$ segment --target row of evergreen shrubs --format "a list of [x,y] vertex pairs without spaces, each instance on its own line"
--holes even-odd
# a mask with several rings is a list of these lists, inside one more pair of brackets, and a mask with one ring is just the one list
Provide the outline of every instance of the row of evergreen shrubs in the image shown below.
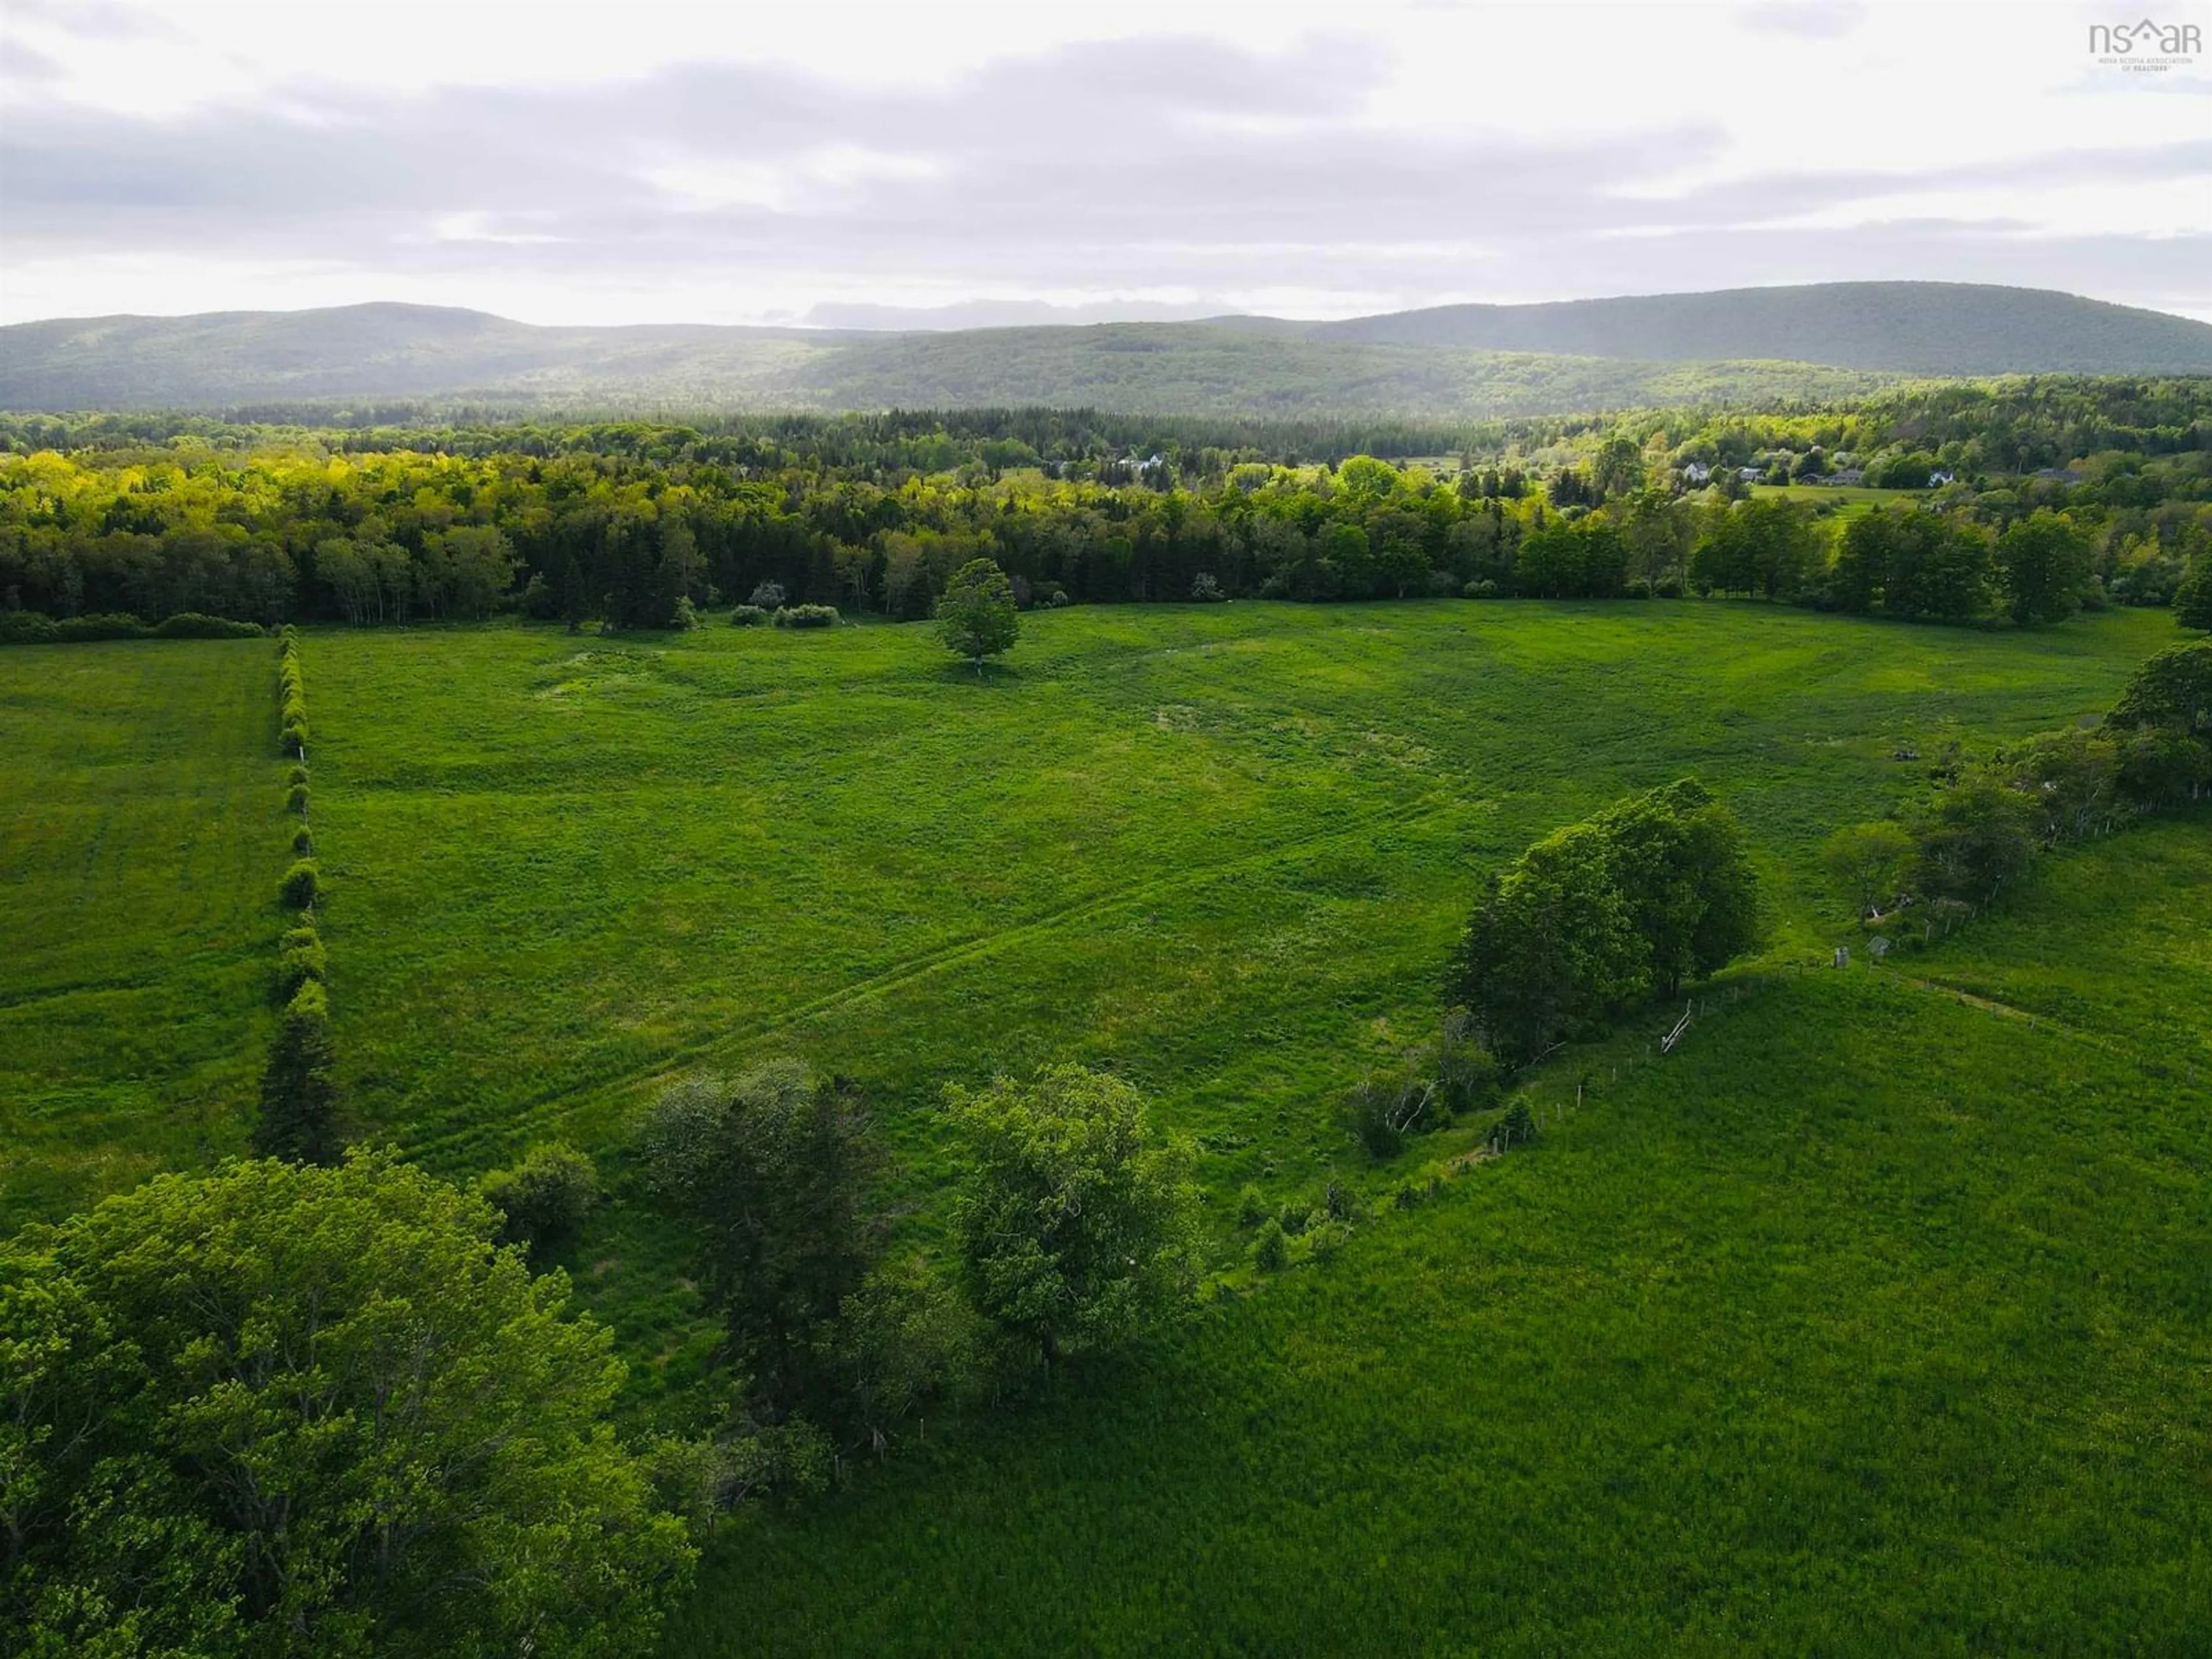
[[283,631],[278,684],[284,748],[295,758],[287,772],[287,807],[301,819],[293,836],[295,860],[278,884],[280,902],[300,915],[281,939],[274,992],[283,1006],[276,1036],[261,1083],[258,1115],[252,1141],[258,1155],[319,1164],[335,1162],[343,1148],[337,1132],[334,1052],[330,1033],[326,952],[315,923],[314,908],[320,881],[307,823],[309,774],[306,760],[307,723],[297,634],[289,624]]
[[[288,625],[284,631],[280,665],[279,685],[283,742],[288,752],[304,762],[308,732],[303,675],[300,662],[296,632]],[[304,787],[305,778],[295,779],[295,786]],[[295,809],[304,811],[304,798]]]
[[87,615],[58,619],[36,611],[0,611],[0,645],[73,642],[129,639],[220,639],[262,637],[265,632],[258,624],[190,612],[176,614],[151,625],[133,615],[119,613]]

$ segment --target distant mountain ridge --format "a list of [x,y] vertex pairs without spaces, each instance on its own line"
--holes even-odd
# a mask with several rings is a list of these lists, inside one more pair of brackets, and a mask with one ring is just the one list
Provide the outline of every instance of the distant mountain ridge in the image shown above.
[[1840,283],[1507,306],[1466,305],[1434,307],[1316,325],[1318,336],[1366,342],[1671,361],[1784,359],[1869,370],[1940,375],[2051,372],[2099,373],[2212,372],[2212,324],[2049,290],[1978,284],[1920,283]]
[[544,328],[466,309],[380,303],[318,310],[57,319],[0,327],[0,408],[211,408],[351,400],[467,400],[572,409],[807,409],[1048,404],[1164,413],[1382,412],[1457,416],[1545,412],[1641,404],[1838,397],[1873,390],[1898,378],[2031,372],[2212,374],[2212,324],[2039,289],[1909,283],[1845,283],[1509,306],[1452,306],[1325,323],[1259,318],[892,332],[691,325]]

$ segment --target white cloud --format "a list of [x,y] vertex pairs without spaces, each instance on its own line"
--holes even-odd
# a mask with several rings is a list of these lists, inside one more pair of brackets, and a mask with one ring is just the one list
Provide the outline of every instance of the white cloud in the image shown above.
[[1321,316],[1465,299],[1522,299],[1871,276],[2011,281],[2212,315],[2212,276],[2187,264],[2212,234],[2212,144],[2185,81],[2098,73],[2086,54],[2086,13],[2070,7],[1898,4],[1766,6],[1064,4],[744,7],[495,0],[171,0],[159,6],[12,0],[0,17],[0,317],[302,305],[384,297],[469,304],[538,321],[761,320],[845,307],[1237,307]]

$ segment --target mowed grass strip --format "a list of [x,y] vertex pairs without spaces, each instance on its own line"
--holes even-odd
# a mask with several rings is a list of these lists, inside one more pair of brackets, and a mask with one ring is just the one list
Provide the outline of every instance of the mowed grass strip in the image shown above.
[[166,1169],[194,1165],[242,1147],[267,1021],[269,962],[279,922],[274,886],[290,853],[275,735],[275,655],[265,641],[112,641],[0,651],[0,1228],[60,1212]]
[[963,1425],[808,1512],[755,1511],[728,1528],[666,1648],[688,1655],[1111,1654],[2197,1653],[2212,1620],[2212,1580],[2200,1545],[2212,1516],[2212,1429],[2199,1406],[2211,1354],[2203,1195],[2212,1172],[2212,1091],[2149,1082],[2138,1066],[2047,1026],[2035,1030],[1866,969],[1782,978],[1707,1018],[1674,1058],[1626,1071],[1529,1148],[1452,1179],[1430,1204],[1371,1223],[1334,1257],[1199,1316],[1192,1329],[988,1424]]

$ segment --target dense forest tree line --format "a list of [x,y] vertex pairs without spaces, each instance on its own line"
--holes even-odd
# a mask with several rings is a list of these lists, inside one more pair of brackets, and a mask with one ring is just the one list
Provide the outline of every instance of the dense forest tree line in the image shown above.
[[1915,453],[1975,472],[2027,472],[2102,453],[2159,456],[2207,448],[2212,384],[2203,378],[2044,376],[1929,383],[1847,404],[1727,404],[1459,421],[1368,416],[1304,418],[1153,416],[1044,407],[702,416],[685,421],[557,415],[486,404],[404,402],[386,405],[273,404],[210,416],[137,410],[58,415],[0,413],[0,452],[165,449],[180,440],[213,449],[250,451],[275,446],[351,454],[407,450],[459,455],[599,453],[763,469],[834,470],[896,483],[901,474],[1024,465],[1075,471],[1153,453],[1174,457],[1181,481],[1198,484],[1237,464],[1333,465],[1350,456],[1570,459],[1624,434],[1643,450],[1658,445],[1679,460],[1747,465],[1764,451],[1853,453],[1875,461]]
[[[708,427],[629,424],[408,433],[402,447],[333,447],[363,434],[264,434],[255,446],[223,447],[204,424],[162,417],[6,418],[0,466],[0,609],[60,619],[198,614],[267,623],[313,616],[367,624],[483,618],[497,611],[653,628],[775,584],[796,602],[923,617],[963,564],[988,557],[1007,573],[1018,604],[1260,597],[1316,600],[1438,595],[1613,598],[1716,592],[1953,621],[1994,612],[2051,621],[2081,602],[2168,603],[2212,540],[2212,428],[2200,383],[2081,381],[1942,390],[1837,415],[1654,414],[1396,436],[1463,439],[1457,457],[1401,467],[1359,453],[1297,465],[1300,451],[1370,429],[1158,423],[1045,411],[735,420]],[[1832,476],[1845,459],[1921,488],[1957,472],[1912,510],[1850,520],[1779,495],[1746,497],[1747,482]],[[1992,458],[2021,467],[2050,453],[2069,465],[1991,474]]]

